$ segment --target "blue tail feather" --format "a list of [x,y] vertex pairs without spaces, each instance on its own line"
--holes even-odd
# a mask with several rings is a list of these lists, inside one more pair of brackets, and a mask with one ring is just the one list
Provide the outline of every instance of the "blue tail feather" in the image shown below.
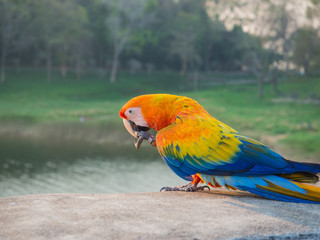
[[[247,191],[261,196],[270,199],[290,202],[305,203],[315,203],[320,204],[320,187],[312,187],[311,185],[300,183],[295,183],[295,182],[282,177],[273,175],[257,176],[253,177],[233,176],[215,176],[203,174],[199,174],[201,179],[205,179],[205,183],[210,182],[210,181],[212,176],[214,178],[215,182],[224,187],[228,188],[228,186],[234,187],[239,190]],[[211,182],[214,186],[216,183]]]

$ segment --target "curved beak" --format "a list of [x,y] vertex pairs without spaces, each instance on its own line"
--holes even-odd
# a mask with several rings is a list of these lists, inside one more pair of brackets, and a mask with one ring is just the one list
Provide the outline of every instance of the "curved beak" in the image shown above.
[[123,119],[123,121],[124,125],[127,130],[132,136],[137,137],[137,136],[134,124],[132,121],[129,121],[125,119]]

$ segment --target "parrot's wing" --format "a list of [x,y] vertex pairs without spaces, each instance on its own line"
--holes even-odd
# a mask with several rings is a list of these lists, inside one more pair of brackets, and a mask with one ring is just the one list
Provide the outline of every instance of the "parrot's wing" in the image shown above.
[[181,177],[187,180],[192,180],[191,175],[198,173],[213,175],[225,175],[248,176],[274,174],[290,174],[296,172],[297,168],[302,171],[307,171],[312,172],[312,169],[319,172],[319,166],[316,167],[312,164],[305,164],[292,162],[287,160],[264,145],[252,139],[240,135],[235,131],[217,120],[209,116],[203,116],[183,114],[177,116],[175,120],[172,124],[158,132],[156,138],[157,146],[160,154],[172,170]]

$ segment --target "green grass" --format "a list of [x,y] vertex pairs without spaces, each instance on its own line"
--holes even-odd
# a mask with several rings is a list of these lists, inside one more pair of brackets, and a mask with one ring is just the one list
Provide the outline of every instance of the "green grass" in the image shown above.
[[[52,81],[52,83],[46,83],[44,73],[34,71],[23,74],[9,74],[7,82],[0,86],[0,119],[5,121],[12,120],[14,121],[19,120],[42,122],[67,121],[78,121],[81,115],[96,121],[102,121],[116,119],[118,116],[118,110],[124,103],[132,97],[137,95],[155,92],[160,89],[164,92],[174,92],[170,89],[177,89],[181,79],[178,74],[156,73],[150,76],[146,74],[138,74],[134,75],[126,74],[119,74],[118,82],[114,84],[110,84],[107,79],[101,79],[95,76],[89,76],[80,81],[76,81],[74,77],[70,77],[63,79],[59,78]],[[173,82],[171,77],[175,77]]]
[[[118,116],[118,112],[122,105],[133,96],[149,93],[169,93],[185,95],[195,99],[201,104],[215,117],[228,124],[232,127],[242,132],[248,133],[252,136],[269,135],[283,135],[281,142],[289,146],[302,151],[307,154],[320,155],[320,106],[311,104],[287,103],[275,103],[271,100],[278,97],[267,83],[264,90],[266,96],[261,101],[257,97],[255,85],[228,86],[217,86],[204,89],[194,92],[187,88],[193,84],[176,73],[156,72],[150,75],[143,73],[132,75],[128,73],[120,73],[116,83],[110,84],[106,78],[101,78],[94,74],[86,76],[78,82],[73,75],[63,78],[56,76],[49,85],[45,80],[45,72],[26,70],[19,74],[9,71],[7,83],[0,85],[0,122],[3,126],[25,124],[37,125],[63,123],[79,123],[80,116],[87,116],[86,125],[97,126],[106,123],[111,123],[120,128],[121,122]],[[278,85],[283,97],[294,94],[301,98],[316,95],[320,98],[320,78],[309,78],[289,77]],[[230,80],[230,74],[225,78]],[[219,79],[224,75],[218,74]]]
[[[269,88],[266,89],[267,96],[262,100],[257,99],[255,95],[255,86],[248,86],[240,88],[223,88],[221,87],[190,94],[188,95],[196,99],[203,105],[207,107],[208,111],[218,118],[240,129],[255,130],[262,131],[271,134],[282,134],[294,132],[304,132],[310,128],[310,131],[320,131],[320,109],[319,105],[291,103],[274,103],[270,100],[275,97]],[[281,85],[285,86],[287,84],[295,84],[295,82],[283,83]]]

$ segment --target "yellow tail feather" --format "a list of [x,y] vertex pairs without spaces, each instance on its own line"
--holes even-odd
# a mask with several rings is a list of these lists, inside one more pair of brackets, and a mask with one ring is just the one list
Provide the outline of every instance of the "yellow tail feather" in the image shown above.
[[302,199],[316,202],[320,202],[320,187],[304,183],[299,183],[295,181],[289,181],[292,183],[305,190],[306,194],[301,193],[287,189],[269,182],[268,181],[268,186],[257,186],[258,188],[272,192],[288,196]]

